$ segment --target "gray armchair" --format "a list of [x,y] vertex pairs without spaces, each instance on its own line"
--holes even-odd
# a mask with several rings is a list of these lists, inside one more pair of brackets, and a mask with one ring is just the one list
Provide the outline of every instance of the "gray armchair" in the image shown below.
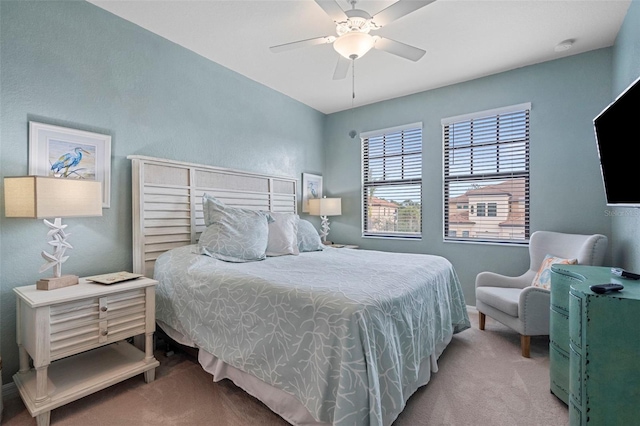
[[521,337],[521,350],[524,357],[530,357],[530,336],[549,335],[550,299],[550,291],[540,287],[533,287],[532,282],[547,254],[568,259],[578,259],[578,264],[598,266],[602,265],[608,244],[607,236],[599,234],[591,235],[569,234],[545,231],[537,231],[531,235],[529,244],[530,264],[529,270],[517,277],[510,277],[490,272],[482,272],[477,275],[475,284],[476,290],[476,307],[479,312],[479,328],[484,331],[486,315],[487,315],[519,333]]

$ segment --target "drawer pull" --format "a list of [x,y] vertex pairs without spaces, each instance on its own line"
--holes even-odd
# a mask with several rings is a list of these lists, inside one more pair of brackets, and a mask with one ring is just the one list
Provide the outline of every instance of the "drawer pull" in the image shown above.
[[106,312],[108,310],[107,306],[104,306],[99,309],[103,312]]
[[107,336],[108,334],[108,330],[102,330],[101,333],[102,336]]

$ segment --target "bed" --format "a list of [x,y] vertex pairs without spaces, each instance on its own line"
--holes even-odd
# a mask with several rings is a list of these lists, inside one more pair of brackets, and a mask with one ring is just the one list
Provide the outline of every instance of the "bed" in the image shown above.
[[455,334],[470,327],[463,295],[456,273],[449,261],[439,256],[331,248],[284,256],[268,257],[262,261],[239,263],[225,261],[201,254],[197,241],[206,230],[202,199],[207,193],[230,205],[254,210],[291,214],[297,213],[297,181],[293,178],[270,176],[140,156],[131,156],[133,177],[134,271],[158,279],[156,299],[158,325],[170,337],[178,342],[198,349],[198,361],[216,380],[229,379],[294,425],[390,425],[403,409],[409,397],[437,371],[437,360]]

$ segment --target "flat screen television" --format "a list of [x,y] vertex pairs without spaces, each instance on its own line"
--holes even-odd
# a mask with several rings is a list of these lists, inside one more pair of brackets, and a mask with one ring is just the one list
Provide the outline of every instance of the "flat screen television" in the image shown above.
[[640,208],[640,157],[638,153],[640,146],[640,77],[629,86],[593,120],[596,140],[607,205],[612,206]]

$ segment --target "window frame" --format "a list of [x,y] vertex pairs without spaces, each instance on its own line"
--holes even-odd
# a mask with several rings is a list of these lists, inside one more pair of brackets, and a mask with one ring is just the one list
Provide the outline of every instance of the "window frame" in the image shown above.
[[[530,165],[530,155],[531,137],[530,132],[531,102],[514,105],[445,118],[441,119],[443,151],[442,156],[443,183],[442,187],[443,195],[443,224],[442,228],[443,236],[443,242],[455,242],[506,245],[528,245],[530,236],[530,184],[531,180]],[[509,176],[504,172],[498,171],[494,173],[487,172],[475,174],[473,170],[464,177],[457,175],[449,175],[449,170],[447,166],[447,155],[452,150],[448,144],[448,134],[449,126],[468,122],[472,125],[473,120],[481,121],[495,117],[499,120],[500,116],[525,112],[524,123],[525,138],[517,140],[523,143],[523,170],[509,172],[511,176],[504,179],[511,179],[524,178],[524,184],[523,208],[524,220],[523,239],[509,238],[477,237],[461,238],[458,233],[447,235],[451,230],[448,221],[451,213],[447,208],[450,201],[447,189],[451,183],[499,180],[501,176]],[[484,203],[483,217],[497,217],[497,213],[491,216],[489,205],[493,202],[485,200],[478,204]],[[513,147],[517,146],[513,139],[504,142],[505,149],[510,149],[510,142]],[[469,159],[473,165],[474,157],[473,145],[470,145]],[[474,204],[469,200],[469,213],[470,217],[474,215]],[[494,146],[498,147],[504,144],[497,138]],[[512,213],[512,206],[509,202],[508,209],[508,214]],[[482,165],[487,167],[493,163],[484,161]],[[496,167],[499,168],[501,164],[497,156]]]
[[[423,234],[422,208],[423,202],[423,196],[422,192],[423,188],[424,144],[424,131],[422,122],[415,122],[413,123],[360,133],[361,157],[361,167],[360,171],[361,181],[361,195],[360,199],[361,213],[361,238],[370,238],[395,239],[414,241],[422,240]],[[374,232],[366,230],[367,224],[367,204],[366,199],[368,191],[370,185],[366,185],[365,178],[365,140],[372,138],[404,132],[416,131],[420,130],[420,174],[419,183],[416,183],[416,178],[407,179],[409,185],[419,185],[420,205],[420,211],[419,232],[415,233],[389,232],[384,231],[380,232]],[[396,217],[399,212],[396,211]]]

